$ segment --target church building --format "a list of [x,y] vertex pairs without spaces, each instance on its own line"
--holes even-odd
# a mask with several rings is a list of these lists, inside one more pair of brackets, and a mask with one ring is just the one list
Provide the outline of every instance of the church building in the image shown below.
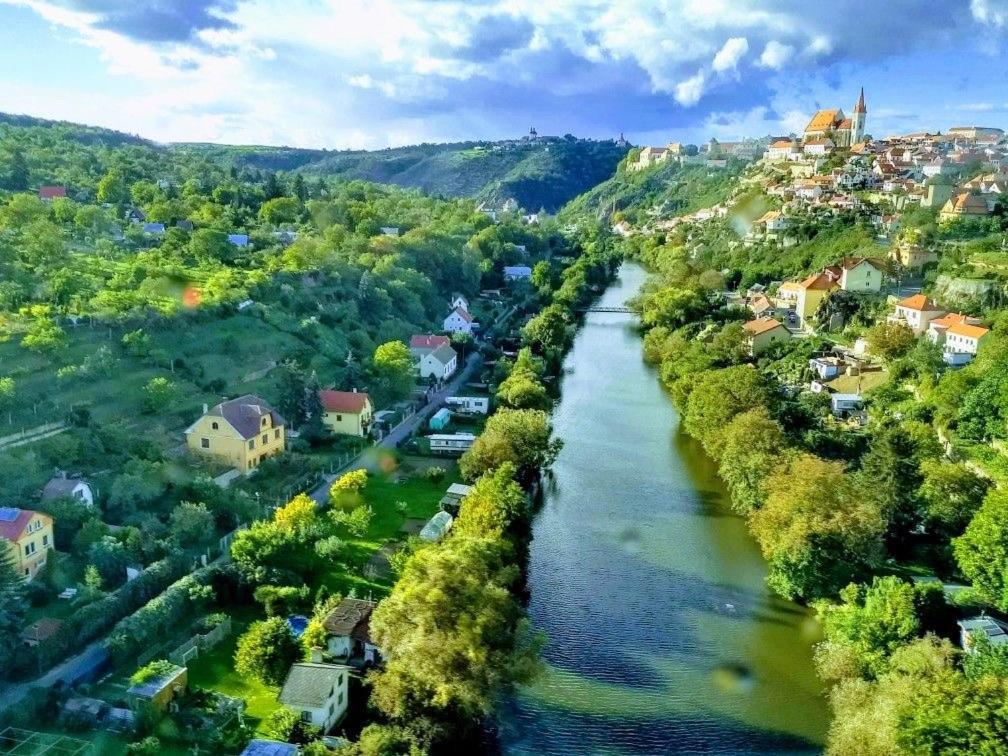
[[848,148],[862,141],[864,137],[866,114],[863,87],[851,116],[847,118],[841,109],[820,110],[814,114],[805,129],[803,141],[807,142],[812,140],[829,139],[838,147]]

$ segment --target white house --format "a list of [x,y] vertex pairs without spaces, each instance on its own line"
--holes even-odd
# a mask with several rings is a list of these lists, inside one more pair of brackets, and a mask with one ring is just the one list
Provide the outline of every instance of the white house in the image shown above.
[[458,293],[454,294],[450,305],[452,309],[461,309],[467,312],[469,311],[469,303],[464,295]]
[[370,634],[370,619],[376,603],[368,600],[353,598],[345,598],[323,619],[323,626],[327,634],[327,651],[334,657],[347,659],[362,658],[367,662],[377,662],[380,656],[379,648],[372,642]]
[[968,364],[976,354],[982,341],[989,333],[989,329],[978,325],[973,325],[966,322],[959,322],[948,327],[945,334],[943,357],[946,363],[953,366],[958,366]]
[[809,369],[818,376],[819,380],[829,380],[838,376],[841,372],[843,368],[843,362],[835,357],[821,357],[809,359]]
[[246,248],[250,245],[249,236],[246,234],[232,233],[227,235],[227,241],[234,246],[240,248]]
[[90,507],[94,507],[94,496],[92,488],[87,481],[77,478],[68,477],[66,473],[61,473],[56,477],[52,478],[44,487],[42,493],[42,501],[48,501],[59,498],[72,498],[81,502]]
[[507,281],[527,280],[531,279],[532,271],[531,267],[527,266],[504,266],[504,276]]
[[428,378],[432,376],[440,381],[448,379],[457,370],[457,353],[449,346],[444,344],[439,346],[432,351],[420,357],[419,364],[419,374],[421,378]]
[[431,334],[412,335],[409,346],[412,357],[418,360],[441,346],[450,346],[450,340],[447,336]]
[[476,436],[470,433],[458,433],[454,434],[433,434],[427,437],[432,452],[446,454],[462,454],[470,448],[475,440]]
[[910,328],[916,335],[920,335],[927,331],[932,321],[946,314],[936,303],[924,294],[917,294],[906,298],[897,303],[894,313],[887,318],[887,322],[902,324]]
[[323,734],[328,733],[345,715],[348,705],[348,682],[351,669],[347,666],[324,663],[320,661],[321,654],[313,652],[313,658],[320,660],[306,663],[296,663],[291,666],[278,698],[281,703],[299,714],[302,722],[320,728]]
[[851,413],[859,411],[863,405],[863,399],[859,394],[839,393],[830,395],[831,408],[832,414],[837,417],[846,417]]
[[450,333],[462,333],[472,335],[475,325],[472,315],[465,309],[456,306],[451,313],[443,320],[443,331]]

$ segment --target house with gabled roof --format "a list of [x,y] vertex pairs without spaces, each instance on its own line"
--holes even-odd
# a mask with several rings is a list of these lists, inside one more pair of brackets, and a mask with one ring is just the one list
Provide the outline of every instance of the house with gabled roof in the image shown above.
[[38,192],[38,198],[44,202],[49,202],[55,199],[67,197],[67,187],[60,185],[44,185],[39,187]]
[[475,329],[475,322],[472,315],[466,310],[460,307],[455,307],[449,315],[443,320],[443,331],[450,333],[459,333],[471,335]]
[[409,347],[411,353],[414,358],[418,360],[441,346],[450,346],[450,337],[438,334],[422,334],[411,336]]
[[185,431],[188,449],[195,454],[216,458],[247,474],[256,468],[265,459],[283,453],[285,449],[285,421],[279,413],[260,397],[250,394],[220,403],[209,409],[204,405],[204,414]]
[[900,300],[896,305],[893,313],[888,316],[887,322],[905,325],[911,329],[916,335],[920,335],[927,331],[932,321],[945,315],[946,311],[940,307],[929,297],[920,293]]
[[972,192],[964,192],[950,198],[942,208],[939,214],[939,222],[948,223],[960,219],[983,218],[990,214],[990,207],[986,199],[979,195]]
[[946,363],[952,366],[961,366],[969,363],[975,357],[982,342],[989,335],[989,329],[979,325],[963,321],[951,324],[946,330],[943,353],[943,358]]
[[327,389],[319,392],[319,398],[324,409],[323,422],[333,433],[363,437],[367,436],[370,431],[373,415],[373,404],[368,394],[364,392],[352,391],[336,391]]
[[363,658],[365,662],[375,663],[380,659],[380,650],[372,640],[370,632],[370,618],[377,604],[373,601],[349,597],[344,599],[327,614],[322,623],[327,634],[326,649],[331,656],[344,659]]
[[839,288],[839,284],[835,278],[827,273],[822,271],[811,275],[799,283],[795,311],[803,328],[808,327],[810,320],[814,315],[823,299],[835,289]]
[[54,549],[53,518],[45,513],[11,507],[0,507],[0,548],[7,547],[15,569],[27,580],[32,580],[46,564],[49,551]]
[[292,664],[278,697],[279,702],[298,713],[302,722],[320,728],[324,735],[345,717],[349,702],[348,687],[351,670],[348,666],[313,661]]
[[457,354],[454,349],[446,344],[439,346],[432,351],[425,354],[419,359],[418,370],[420,378],[428,378],[432,377],[439,381],[447,380],[457,369]]
[[761,318],[749,321],[744,324],[750,355],[755,356],[764,351],[776,342],[785,342],[791,340],[791,334],[781,322],[772,318]]

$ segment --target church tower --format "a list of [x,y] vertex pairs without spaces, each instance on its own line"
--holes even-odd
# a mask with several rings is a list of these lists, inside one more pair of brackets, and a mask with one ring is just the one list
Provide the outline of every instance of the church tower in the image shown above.
[[863,141],[865,129],[866,110],[863,87],[860,91],[859,97],[852,114],[851,121],[851,131],[850,144],[853,145]]

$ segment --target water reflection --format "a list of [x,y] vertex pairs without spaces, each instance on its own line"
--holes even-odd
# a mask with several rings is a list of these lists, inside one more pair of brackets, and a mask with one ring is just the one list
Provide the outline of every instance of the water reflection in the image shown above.
[[[812,633],[804,610],[770,595],[764,585],[765,567],[742,522],[728,511],[713,466],[690,441],[675,431],[677,421],[652,372],[641,365],[640,342],[626,315],[591,315],[571,353],[554,422],[565,445],[546,487],[530,550],[530,614],[535,625],[550,637],[544,653],[549,673],[502,708],[501,734],[505,751],[518,754],[603,753],[771,753],[816,751],[826,724],[825,705],[811,667]],[[605,304],[618,304],[634,293],[644,277],[640,268],[626,267],[620,284],[607,292]]]

